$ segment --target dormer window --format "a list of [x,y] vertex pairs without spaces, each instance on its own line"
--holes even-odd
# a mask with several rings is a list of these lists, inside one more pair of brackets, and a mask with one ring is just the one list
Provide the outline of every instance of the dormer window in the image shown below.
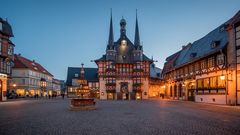
[[197,55],[197,53],[191,53],[190,56],[191,58],[195,58]]
[[225,31],[225,25],[222,25],[220,28],[220,30],[221,32]]
[[38,70],[38,68],[36,67],[33,68],[36,70]]
[[213,41],[211,44],[211,49],[213,49],[217,47],[220,43],[220,41]]

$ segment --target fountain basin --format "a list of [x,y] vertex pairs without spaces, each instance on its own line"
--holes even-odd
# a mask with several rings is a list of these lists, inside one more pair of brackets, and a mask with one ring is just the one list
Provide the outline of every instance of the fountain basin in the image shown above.
[[95,106],[96,104],[96,103],[93,98],[73,98],[71,99],[70,110],[93,110],[97,109],[96,108]]

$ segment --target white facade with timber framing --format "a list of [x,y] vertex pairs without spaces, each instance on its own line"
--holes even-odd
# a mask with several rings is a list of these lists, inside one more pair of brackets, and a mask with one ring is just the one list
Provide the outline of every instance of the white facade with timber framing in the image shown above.
[[174,54],[168,57],[164,66],[163,72],[162,72],[164,83],[163,87],[165,88],[167,97],[174,99],[189,100],[198,102],[202,102],[220,104],[240,104],[240,46],[240,28],[239,24],[240,20],[240,11],[234,17],[206,35],[202,38],[194,42],[182,47],[182,49]]
[[95,60],[98,67],[98,74],[100,90],[100,99],[107,99],[112,100],[116,99],[119,100],[142,99],[148,99],[149,86],[150,70],[150,65],[153,61],[147,57],[143,53],[143,48],[140,42],[138,25],[138,21],[136,17],[135,37],[134,44],[130,41],[126,35],[126,21],[122,18],[120,22],[120,37],[115,43],[113,36],[112,15],[111,17],[110,24],[110,29],[108,43],[106,50],[106,54],[99,59]]

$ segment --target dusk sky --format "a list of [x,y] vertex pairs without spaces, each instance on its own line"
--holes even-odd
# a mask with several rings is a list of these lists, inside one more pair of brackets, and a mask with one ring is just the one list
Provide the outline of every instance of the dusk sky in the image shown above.
[[114,37],[116,41],[120,33],[120,29],[119,22],[123,15],[127,22],[127,35],[132,42],[134,38],[135,22],[135,10],[138,9],[138,18],[140,33],[140,39],[143,44],[144,53],[150,58],[152,57],[159,62],[155,63],[158,67],[162,68],[166,58],[170,55],[181,49],[182,46],[199,39],[232,17],[240,8],[240,0],[117,0],[84,0],[86,1],[78,0],[0,0],[1,5],[0,12],[0,17],[7,18],[12,27],[15,37],[11,40],[16,44],[15,53],[20,53],[24,56],[41,64],[58,79],[66,79],[67,71],[67,67],[79,67],[83,61],[86,67],[96,67],[95,63],[90,61],[100,58],[105,53],[108,37],[109,28],[110,10],[112,8],[114,32]]

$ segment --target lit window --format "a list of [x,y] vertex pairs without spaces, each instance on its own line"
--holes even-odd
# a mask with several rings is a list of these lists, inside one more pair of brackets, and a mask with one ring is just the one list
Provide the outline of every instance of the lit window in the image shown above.
[[225,81],[226,80],[224,80],[220,78],[222,76],[219,76],[218,79],[218,88],[225,88],[225,84],[226,86]]
[[203,81],[204,88],[207,88],[205,89],[209,88],[209,78],[205,78]]
[[201,62],[201,69],[205,69],[206,67],[206,61],[204,60],[202,61]]
[[7,73],[10,74],[11,70],[11,63],[9,62],[7,62]]
[[13,55],[13,46],[11,44],[8,49],[8,53],[9,55]]
[[219,65],[223,65],[224,63],[224,55],[222,54],[218,55],[217,56],[217,64]]
[[217,86],[217,77],[211,77],[210,80],[210,88],[216,88]]
[[203,87],[203,79],[199,79],[198,81],[197,79],[197,88],[202,89]]
[[214,57],[210,57],[209,59],[208,57],[208,67],[210,67],[210,68],[214,66]]

